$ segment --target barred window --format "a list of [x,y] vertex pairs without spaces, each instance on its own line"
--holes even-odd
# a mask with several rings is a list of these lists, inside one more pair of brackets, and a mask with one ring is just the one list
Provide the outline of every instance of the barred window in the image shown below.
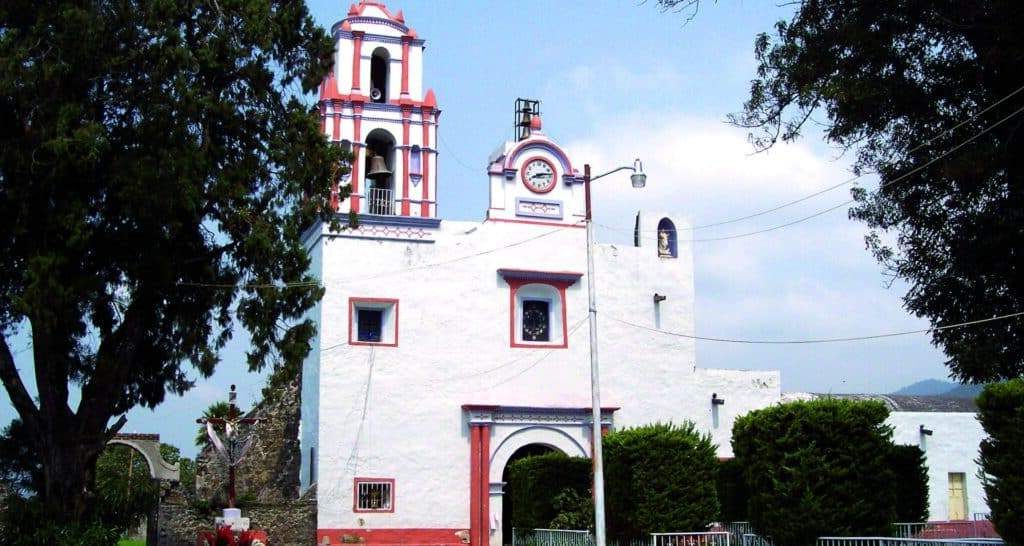
[[549,302],[537,300],[524,300],[522,303],[522,338],[524,341],[539,342],[546,342],[550,340],[550,321]]
[[356,480],[356,511],[373,511],[388,512],[393,511],[393,480]]

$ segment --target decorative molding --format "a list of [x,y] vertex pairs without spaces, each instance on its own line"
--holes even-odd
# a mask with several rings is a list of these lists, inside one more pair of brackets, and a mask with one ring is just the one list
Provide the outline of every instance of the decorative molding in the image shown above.
[[584,275],[580,272],[560,271],[556,272],[507,268],[498,268],[497,273],[507,280],[514,280],[532,282],[555,283],[563,284],[566,286],[570,286],[574,284]]
[[563,204],[559,201],[536,198],[528,198],[516,197],[516,203],[515,207],[516,215],[519,216],[563,220]]
[[[591,426],[592,421],[591,408],[587,407],[568,408],[548,407],[490,406],[468,404],[463,406],[463,410],[467,412],[467,419],[470,425],[492,424],[497,425],[533,425],[554,424],[580,426]],[[601,421],[603,426],[613,426],[613,414],[620,408],[616,407],[602,407],[601,412]]]

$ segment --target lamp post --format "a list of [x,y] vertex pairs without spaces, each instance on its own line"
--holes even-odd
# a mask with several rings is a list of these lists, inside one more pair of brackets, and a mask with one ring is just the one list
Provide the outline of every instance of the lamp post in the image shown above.
[[606,541],[602,437],[601,428],[601,414],[597,338],[596,305],[593,248],[594,240],[591,200],[591,182],[619,171],[632,170],[631,181],[633,188],[644,188],[646,181],[646,175],[643,170],[641,161],[637,158],[632,166],[623,166],[591,178],[589,163],[585,165],[584,174],[588,288],[591,378],[592,412],[592,428],[593,450],[592,457],[594,469],[593,491],[595,516],[596,546],[606,546]]

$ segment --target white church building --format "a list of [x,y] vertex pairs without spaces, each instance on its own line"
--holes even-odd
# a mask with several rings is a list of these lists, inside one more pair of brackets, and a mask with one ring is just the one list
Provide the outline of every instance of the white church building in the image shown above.
[[590,456],[592,444],[587,290],[593,281],[597,293],[602,428],[613,429],[665,421],[690,420],[713,437],[721,457],[731,457],[730,435],[735,417],[781,401],[779,372],[701,369],[696,365],[694,341],[659,331],[694,332],[694,289],[692,249],[684,233],[688,220],[670,212],[641,211],[636,215],[634,245],[596,244],[594,278],[587,277],[583,162],[594,158],[573,158],[544,133],[539,113],[530,116],[513,141],[502,143],[480,168],[490,187],[483,221],[449,221],[436,215],[441,182],[437,144],[441,110],[433,91],[423,87],[425,42],[403,19],[380,2],[362,0],[331,28],[337,49],[334,69],[322,84],[319,103],[323,129],[329,139],[352,151],[351,196],[334,202],[341,221],[357,220],[339,233],[317,224],[304,233],[313,271],[327,291],[310,315],[319,330],[303,369],[300,437],[302,491],[316,487],[318,544],[344,543],[499,546],[511,542],[503,511],[505,471],[510,459],[541,450],[556,450],[572,456]]
[[[320,105],[325,134],[352,150],[351,196],[336,205],[342,220],[358,215],[358,225],[337,234],[318,224],[305,233],[313,269],[327,291],[312,315],[319,332],[303,370],[301,421],[302,490],[316,486],[319,544],[361,541],[370,544],[503,544],[511,534],[502,521],[504,471],[511,458],[538,449],[554,449],[573,456],[589,456],[592,444],[587,289],[595,281],[600,316],[619,317],[654,330],[694,331],[693,265],[690,244],[676,233],[687,221],[672,213],[640,211],[634,229],[668,236],[663,246],[639,236],[635,245],[597,245],[595,279],[587,277],[582,164],[544,134],[539,115],[533,116],[523,137],[500,145],[479,174],[489,179],[490,197],[483,222],[449,221],[436,216],[439,189],[437,139],[440,111],[433,92],[423,87],[424,40],[396,13],[379,2],[361,1],[332,30],[338,48],[335,68],[322,85]],[[691,420],[714,437],[721,456],[730,456],[730,432],[735,416],[780,400],[779,373],[698,369],[693,341],[604,320],[599,327],[603,427],[612,429],[656,422]]]

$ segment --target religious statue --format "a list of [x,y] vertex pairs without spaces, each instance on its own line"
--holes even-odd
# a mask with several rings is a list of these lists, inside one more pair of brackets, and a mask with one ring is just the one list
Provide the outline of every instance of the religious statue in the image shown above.
[[672,252],[670,246],[670,235],[668,231],[664,230],[658,230],[658,257],[672,257]]
[[[264,546],[268,540],[265,532],[249,529],[250,518],[241,516],[241,511],[236,506],[236,468],[242,461],[255,440],[255,432],[251,431],[244,438],[239,434],[241,426],[251,426],[258,423],[259,419],[242,417],[237,405],[237,395],[235,385],[231,385],[228,414],[226,418],[200,418],[196,422],[205,426],[208,435],[216,453],[227,464],[228,472],[227,488],[228,506],[223,511],[222,517],[215,518],[215,529],[213,533],[201,531],[197,543],[203,545],[228,544],[232,546]],[[215,426],[224,426],[224,434],[223,438],[215,431]]]

